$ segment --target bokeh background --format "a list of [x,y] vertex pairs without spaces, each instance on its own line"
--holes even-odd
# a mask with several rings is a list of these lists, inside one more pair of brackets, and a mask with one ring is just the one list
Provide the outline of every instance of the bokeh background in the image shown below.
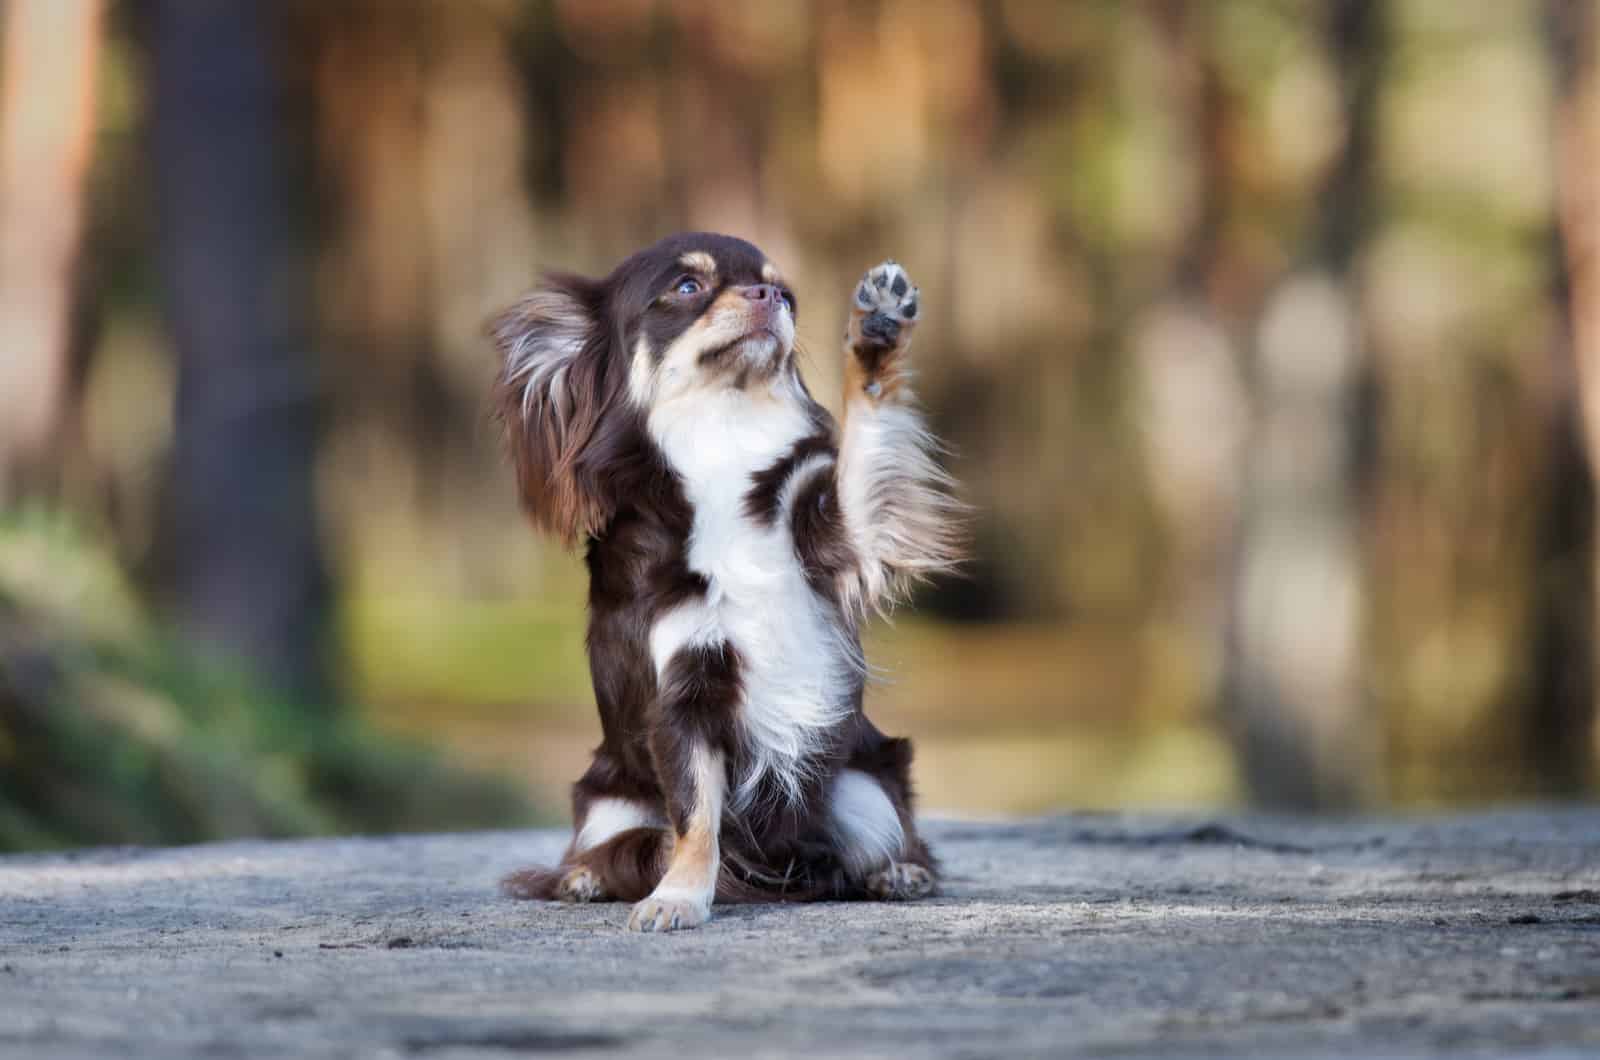
[[711,4],[663,0],[138,0],[7,0],[0,17],[0,847],[561,820],[566,790],[598,736],[583,654],[579,561],[533,535],[520,515],[485,394],[496,367],[481,324],[551,267],[600,273],[632,249],[679,228],[724,230],[757,241],[797,283],[807,372],[821,396],[835,393],[845,298],[859,272],[887,255],[908,263],[928,306],[918,341],[923,396],[976,512],[974,562],[868,636],[879,670],[868,708],[885,728],[915,737],[925,806],[977,815],[1091,807],[1411,808],[1592,795],[1596,789],[1594,467],[1600,451],[1600,98],[1595,0],[882,0]]

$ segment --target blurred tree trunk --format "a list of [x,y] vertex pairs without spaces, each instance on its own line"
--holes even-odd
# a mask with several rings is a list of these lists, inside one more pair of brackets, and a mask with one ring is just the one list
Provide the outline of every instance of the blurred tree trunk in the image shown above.
[[425,57],[449,46],[447,26],[471,5],[430,5],[411,0],[348,0],[339,4],[305,4],[299,14],[311,51],[318,160],[326,169],[330,199],[326,208],[335,225],[328,276],[335,286],[324,300],[324,325],[340,346],[355,355],[331,366],[330,387],[352,410],[339,429],[340,435],[364,434],[363,447],[376,452],[400,440],[407,494],[387,501],[401,505],[407,520],[424,507],[447,438],[429,434],[446,418],[438,404],[445,391],[432,358],[435,294],[429,250],[428,170],[424,139],[429,98]]
[[1239,376],[1237,345],[1218,309],[1217,273],[1225,267],[1228,187],[1236,177],[1230,152],[1231,103],[1211,43],[1213,10],[1181,0],[1155,0],[1147,6],[1160,36],[1166,73],[1163,100],[1184,140],[1181,160],[1172,167],[1187,178],[1189,208],[1163,293],[1134,325],[1132,344],[1140,374],[1142,434],[1151,487],[1166,524],[1169,550],[1161,617],[1181,636],[1183,650],[1175,656],[1167,647],[1152,665],[1171,667],[1176,659],[1194,670],[1192,686],[1197,710],[1213,712],[1220,692],[1227,593],[1227,559],[1236,531],[1241,444],[1247,431],[1248,411]]
[[3,86],[0,90],[0,505],[26,480],[40,473],[57,438],[67,374],[77,262],[84,225],[84,189],[94,130],[96,73],[103,11],[99,0],[12,0],[0,8],[4,18]]
[[1359,455],[1370,411],[1360,399],[1369,380],[1352,270],[1364,228],[1376,118],[1376,93],[1382,46],[1380,5],[1370,0],[1331,0],[1323,6],[1326,49],[1339,80],[1345,123],[1343,144],[1314,205],[1316,219],[1306,258],[1269,297],[1260,321],[1251,380],[1257,421],[1247,448],[1242,522],[1228,632],[1225,691],[1247,784],[1257,801],[1282,808],[1320,809],[1354,806],[1370,800],[1378,783],[1379,731],[1363,693],[1361,669],[1364,594],[1358,535]]
[[1592,783],[1595,755],[1595,613],[1600,575],[1593,536],[1596,523],[1594,476],[1600,469],[1600,268],[1594,257],[1600,242],[1600,91],[1595,62],[1597,22],[1594,0],[1549,0],[1547,26],[1556,91],[1556,121],[1559,252],[1557,295],[1563,300],[1568,333],[1551,387],[1550,464],[1541,519],[1535,590],[1534,680],[1526,710],[1527,738],[1537,789],[1549,794],[1579,795]]
[[161,229],[161,252],[179,364],[168,552],[180,621],[195,638],[245,663],[307,703],[325,696],[328,585],[319,545],[313,497],[314,383],[309,361],[299,347],[297,291],[288,273],[287,210],[277,155],[268,14],[272,5],[208,0],[154,0],[151,29],[154,58],[154,156]]

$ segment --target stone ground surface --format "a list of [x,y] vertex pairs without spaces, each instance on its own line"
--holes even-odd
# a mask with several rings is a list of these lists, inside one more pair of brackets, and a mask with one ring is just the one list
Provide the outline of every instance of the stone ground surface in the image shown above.
[[0,1055],[32,1058],[196,1055],[493,1057],[562,1052],[638,1056],[1270,1056],[1600,1056],[1600,810],[1558,809],[1438,819],[1319,822],[1263,817],[1076,816],[1019,823],[929,825],[949,873],[943,896],[919,903],[723,908],[704,930],[664,937],[625,934],[626,906],[564,907],[502,900],[493,884],[504,870],[554,857],[565,837],[549,832],[209,845],[0,859]]

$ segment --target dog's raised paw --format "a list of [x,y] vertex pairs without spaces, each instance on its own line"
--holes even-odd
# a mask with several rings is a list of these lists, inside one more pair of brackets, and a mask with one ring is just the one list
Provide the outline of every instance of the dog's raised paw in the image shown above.
[[587,868],[577,867],[566,873],[557,884],[554,897],[560,901],[572,903],[584,903],[601,900],[606,897],[602,883],[596,875]]
[[881,390],[892,363],[907,348],[921,308],[920,293],[902,266],[891,259],[870,269],[855,289],[846,336],[847,349],[853,354],[863,375],[862,384],[873,397]]
[[866,881],[867,891],[880,900],[889,901],[911,900],[931,895],[935,885],[933,874],[925,867],[911,863],[891,862],[887,867],[869,876]]
[[702,925],[709,917],[709,912],[701,905],[693,901],[652,897],[641,900],[633,906],[627,926],[630,931],[645,932],[666,932],[691,929]]
[[856,307],[868,316],[881,315],[897,324],[915,320],[919,310],[919,293],[902,266],[890,259],[868,270],[855,291]]

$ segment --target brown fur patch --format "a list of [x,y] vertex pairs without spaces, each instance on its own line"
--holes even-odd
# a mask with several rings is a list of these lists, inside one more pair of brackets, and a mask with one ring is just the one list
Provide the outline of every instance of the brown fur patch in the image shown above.
[[660,881],[665,868],[665,843],[667,833],[659,829],[640,828],[623,832],[594,847],[568,859],[554,869],[531,868],[512,873],[502,880],[502,890],[511,898],[553,901],[559,897],[561,884],[574,870],[585,869],[597,880],[606,900],[636,901],[650,893]]
[[588,458],[603,433],[616,382],[608,377],[610,370],[604,347],[594,329],[595,290],[579,277],[553,276],[544,286],[492,321],[491,332],[505,362],[494,393],[499,417],[505,427],[523,504],[539,527],[570,543],[599,529],[612,511],[612,499],[596,485],[594,464]]
[[831,433],[821,432],[799,439],[786,455],[752,477],[751,485],[744,498],[743,510],[747,516],[766,526],[772,525],[777,519],[783,490],[799,467],[813,457],[836,457],[837,452]]

